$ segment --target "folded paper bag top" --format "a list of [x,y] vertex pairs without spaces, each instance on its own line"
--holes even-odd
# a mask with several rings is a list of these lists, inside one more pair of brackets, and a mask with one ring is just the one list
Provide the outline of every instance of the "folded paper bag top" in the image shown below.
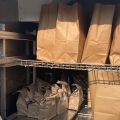
[[81,62],[83,63],[98,64],[105,64],[108,54],[110,45],[111,38],[111,34],[112,24],[114,14],[115,6],[113,5],[108,5],[96,4],[95,6],[93,15],[91,23],[88,34],[87,39],[85,44],[82,58]]
[[[83,17],[82,8],[77,4],[75,4],[71,6],[69,6],[65,4],[60,4],[58,8],[58,12],[54,12],[57,11],[57,7],[51,7],[51,5],[46,6],[49,8],[43,7],[43,12],[41,16],[40,25],[37,37],[37,59],[48,61],[58,62],[65,63],[73,63],[80,62],[82,56],[85,39],[84,30],[83,25],[84,27],[83,20],[84,22]],[[44,9],[48,9],[49,10],[44,10]],[[41,27],[41,26],[45,26],[46,27]]]
[[118,5],[117,8],[116,22],[115,25],[115,30],[113,39],[110,53],[110,60],[111,64],[120,64],[120,45],[119,47],[120,40],[120,36],[119,38],[120,32],[120,5]]

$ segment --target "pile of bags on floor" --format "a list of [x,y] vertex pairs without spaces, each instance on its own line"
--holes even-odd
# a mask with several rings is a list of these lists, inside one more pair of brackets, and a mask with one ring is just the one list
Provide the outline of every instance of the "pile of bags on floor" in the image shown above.
[[18,99],[16,105],[17,105],[17,109],[18,115],[21,115],[29,117],[38,119],[39,120],[49,120],[53,118],[57,115],[59,115],[66,112],[67,114],[68,109],[73,110],[78,110],[80,105],[81,105],[82,101],[82,90],[80,86],[74,83],[75,89],[71,94],[69,94],[68,85],[67,83],[63,81],[59,81],[55,84],[51,85],[41,80],[39,80],[35,83],[37,84],[32,84],[18,91],[20,93],[18,97]]

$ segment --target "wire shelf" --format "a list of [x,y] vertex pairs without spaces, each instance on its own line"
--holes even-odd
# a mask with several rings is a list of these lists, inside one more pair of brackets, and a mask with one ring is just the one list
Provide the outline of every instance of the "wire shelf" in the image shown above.
[[30,67],[36,67],[47,68],[54,69],[52,68],[58,69],[62,69],[77,70],[98,70],[113,71],[120,71],[120,65],[112,65],[108,64],[102,65],[97,64],[99,65],[93,64],[69,64],[59,63],[49,62],[34,60],[24,60],[16,59],[16,63],[21,66]]
[[35,40],[35,36],[34,35],[30,35],[24,34],[13,32],[4,31],[0,31],[0,39],[14,40],[24,40],[31,41]]
[[6,58],[1,58],[0,61],[0,67],[11,66],[16,66],[17,64],[15,58],[9,57],[4,57]]
[[74,70],[90,70],[88,71],[93,70],[100,70],[111,71],[115,71],[120,72],[120,65],[102,64],[104,65],[98,64],[68,64],[62,63],[48,62],[37,60],[25,60],[13,58],[3,58],[5,59],[0,59],[0,67],[5,67],[14,66],[19,65],[17,66],[32,67],[46,68],[55,69],[53,68],[57,69],[61,69]]

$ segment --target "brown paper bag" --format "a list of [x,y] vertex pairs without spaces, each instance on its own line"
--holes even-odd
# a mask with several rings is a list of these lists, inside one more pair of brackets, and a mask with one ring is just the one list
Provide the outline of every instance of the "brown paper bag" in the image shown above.
[[56,97],[52,97],[52,96],[48,98],[46,98],[46,100],[42,102],[41,100],[41,103],[38,103],[36,102],[28,105],[28,116],[33,118],[37,118],[39,120],[49,120],[56,116]]
[[76,88],[74,90],[69,97],[68,113],[68,115],[66,116],[68,116],[67,120],[73,120],[77,113],[80,108],[83,101],[83,92],[81,86],[77,84],[73,84],[72,86]]
[[69,100],[69,105],[68,109],[76,111],[78,111],[80,106],[82,103],[83,97],[83,93],[81,88],[78,84],[74,84],[75,87],[76,85],[76,90],[70,95]]
[[63,4],[61,4],[59,5],[58,14],[56,28],[56,44],[54,53],[55,55],[55,61],[60,62],[64,62],[73,63],[80,62],[82,57],[83,49],[85,41],[84,28],[82,8],[77,4],[72,5],[74,6],[70,6]]
[[38,86],[36,84],[32,84],[16,92],[19,92],[19,94],[17,102],[16,101],[17,111],[18,115],[23,115],[27,116],[28,114],[28,105],[31,103],[38,102],[44,99],[43,93],[41,93],[41,91],[38,92],[39,89],[37,88]]
[[18,115],[22,115],[27,116],[28,111],[27,107],[28,103],[32,100],[32,95],[28,90],[27,88],[22,88],[24,89],[17,91],[20,93],[18,97],[18,99],[16,103],[17,109],[17,113]]
[[[64,81],[57,81],[57,84],[60,84],[62,87],[58,89],[58,95],[57,108],[57,113],[58,115],[62,114],[66,112],[68,108],[68,84]],[[64,76],[63,75],[61,79],[64,80]]]
[[42,6],[42,8],[40,22],[39,28],[37,36],[37,59],[39,59],[49,61],[53,61],[54,57],[53,51],[55,51],[54,46],[57,45],[55,41],[56,39],[56,23],[58,10],[56,9],[58,9],[56,4],[50,4]]
[[113,5],[106,5],[96,4],[95,7],[91,23],[88,34],[86,42],[84,48],[83,56],[82,57],[82,61],[80,62],[85,63],[90,63],[94,64],[97,63],[102,64],[100,63],[105,64],[105,63],[108,55],[110,43],[111,37],[111,32],[112,24],[114,13],[115,6]]
[[[102,85],[97,85],[96,94],[95,100],[94,115],[94,120],[120,120],[120,85],[108,85],[100,84]],[[101,114],[101,118],[100,116]]]
[[[109,72],[101,70],[96,70],[94,71],[90,71],[88,75],[89,77],[90,88],[91,96],[92,105],[92,109],[94,113],[94,120],[112,120],[119,120],[116,118],[119,118],[118,114],[120,111],[118,108],[119,108],[120,100],[120,94],[119,96],[120,88],[120,84],[119,77],[120,79],[119,73],[110,71]],[[114,109],[114,113],[113,111]]]
[[110,80],[111,82],[112,80],[114,85],[114,80],[119,80],[120,78],[119,76],[120,74],[119,74],[116,72],[110,72],[109,70],[109,72],[101,70],[91,70],[93,71],[89,71],[88,74],[89,83],[90,91],[90,95],[92,108],[94,111],[95,98],[97,93],[96,92],[97,86],[100,85],[96,83],[104,84],[108,84],[107,83],[109,84]]
[[89,71],[88,74],[89,85],[90,91],[91,105],[93,111],[94,109],[95,98],[96,92],[96,85],[94,81],[97,80],[96,76],[96,72],[94,71]]
[[59,93],[59,98],[57,104],[57,114],[59,115],[67,111],[68,107],[68,95],[67,97],[66,93],[62,92]]
[[[95,115],[94,120],[120,120],[119,116],[117,116],[113,114],[106,113],[96,112]],[[97,115],[96,116],[96,114],[97,114]]]
[[[58,17],[57,14],[57,6],[53,5],[48,5],[44,7],[43,6],[42,14],[40,22],[40,25],[37,37],[37,59],[48,61],[60,62],[67,63],[65,62],[72,63],[80,62],[83,50],[85,39],[85,37],[83,27],[84,26],[83,21],[82,9],[76,4],[72,6],[69,6],[64,4],[60,4],[59,6],[58,13]],[[56,18],[57,16],[57,20],[56,22]]]
[[88,108],[89,108],[93,107],[91,105],[91,100],[90,89],[88,87],[88,98],[87,96],[88,100]]
[[119,31],[120,27],[120,5],[117,6],[117,12],[116,10],[117,14],[116,19],[117,19],[115,25],[116,23],[115,28],[114,37],[112,43],[110,54],[110,60],[111,64],[120,64],[120,49],[119,42],[120,44],[120,39],[119,34],[120,36],[120,29]]
[[26,102],[22,96],[20,94],[16,103],[17,109],[17,113],[18,115],[22,115],[27,116],[28,111]]
[[[43,81],[42,80],[40,85],[40,81],[37,81],[36,87],[38,88],[37,91],[34,92],[33,98],[32,102],[28,104],[28,112],[27,116],[29,117],[36,118],[39,120],[48,120],[56,116],[56,108],[57,110],[56,106],[57,94],[53,95],[52,95],[51,91],[46,87],[50,85],[48,84]],[[42,89],[45,89],[45,92],[44,93],[40,91],[44,90]]]

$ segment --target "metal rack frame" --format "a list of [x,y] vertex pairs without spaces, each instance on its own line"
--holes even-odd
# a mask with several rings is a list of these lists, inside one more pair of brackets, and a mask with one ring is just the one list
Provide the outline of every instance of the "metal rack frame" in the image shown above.
[[[29,55],[29,42],[33,42],[33,46],[34,46],[35,38],[33,35],[27,35],[14,32],[0,31],[0,40],[3,44],[3,46],[0,46],[1,50],[0,55],[0,75],[1,89],[0,87],[1,91],[0,99],[1,103],[1,115],[3,119],[7,119],[6,116],[6,67],[18,66],[16,65],[18,65],[16,59],[24,58],[21,56],[19,56],[7,57],[6,54],[5,44],[6,40],[11,40],[26,41],[26,55]],[[27,80],[26,82],[28,85],[30,78],[29,80],[30,74],[30,70],[28,67],[26,71],[26,76]],[[33,73],[35,73],[35,70],[33,70]],[[35,79],[35,75],[34,78],[32,79]]]
[[0,31],[0,39],[4,39],[15,40],[23,40],[32,41],[36,38],[32,35],[27,35],[19,33],[14,32]]

